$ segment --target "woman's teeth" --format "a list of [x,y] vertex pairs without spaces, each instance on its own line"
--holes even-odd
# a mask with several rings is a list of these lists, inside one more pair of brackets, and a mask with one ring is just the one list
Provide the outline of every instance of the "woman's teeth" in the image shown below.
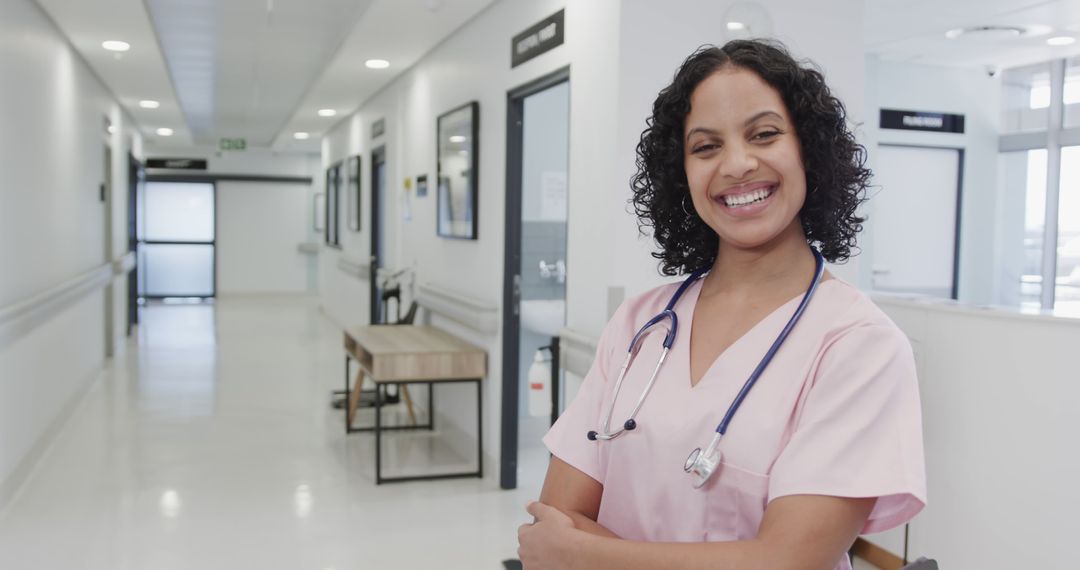
[[725,205],[731,208],[747,205],[761,201],[769,197],[774,189],[770,187],[743,194],[735,195],[727,195],[722,197]]

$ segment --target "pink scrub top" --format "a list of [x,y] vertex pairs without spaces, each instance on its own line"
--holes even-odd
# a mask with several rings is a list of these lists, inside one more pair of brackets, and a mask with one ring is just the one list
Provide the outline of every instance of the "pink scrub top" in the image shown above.
[[[689,341],[701,280],[689,287],[675,308],[679,321],[678,335],[653,388],[637,416],[637,429],[610,441],[588,441],[586,432],[598,429],[612,401],[613,387],[632,337],[643,324],[663,309],[679,284],[664,285],[623,303],[606,327],[599,341],[597,356],[576,397],[543,440],[552,454],[604,485],[597,522],[624,539],[657,542],[735,541],[755,538],[768,502],[782,496],[801,494],[879,498],[862,533],[881,532],[909,521],[925,506],[926,490],[918,385],[910,343],[898,327],[863,294],[843,280],[822,281],[802,317],[733,418],[720,445],[723,461],[707,485],[697,490],[683,467],[690,451],[707,445],[731,402],[798,306],[801,294],[769,314],[717,358],[696,386],[690,386]],[[628,418],[659,357],[664,331],[659,327],[645,339],[627,374],[612,417],[611,428],[616,429]],[[834,568],[851,569],[846,556]]]

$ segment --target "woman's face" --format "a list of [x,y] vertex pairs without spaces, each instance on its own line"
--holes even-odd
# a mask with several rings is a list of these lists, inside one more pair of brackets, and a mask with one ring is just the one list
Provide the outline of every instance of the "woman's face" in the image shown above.
[[783,236],[803,235],[797,216],[806,198],[806,181],[799,143],[792,120],[778,92],[752,71],[736,67],[727,67],[713,74],[701,82],[691,94],[691,111],[684,122],[684,166],[695,210],[705,223],[719,235],[721,247],[732,246],[742,249],[752,249],[766,245]]

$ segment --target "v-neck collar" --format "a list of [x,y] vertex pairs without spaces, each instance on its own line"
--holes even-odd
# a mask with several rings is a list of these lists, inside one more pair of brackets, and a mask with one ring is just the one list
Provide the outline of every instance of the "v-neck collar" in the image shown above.
[[[693,383],[691,361],[691,338],[693,334],[693,326],[698,302],[703,285],[703,278],[692,285],[693,290],[687,290],[684,294],[685,303],[683,309],[689,312],[684,317],[677,304],[675,308],[684,324],[680,323],[680,328],[686,333],[685,350],[679,357],[686,370],[686,386],[693,391],[705,381],[725,358],[759,330],[767,323],[783,315],[785,324],[805,294],[805,290],[776,308],[757,322],[720,353],[707,368],[696,384]],[[818,285],[815,297],[821,293],[822,287],[831,282],[840,280],[834,276],[830,279],[821,281]],[[764,347],[754,362],[755,367],[757,363],[764,356],[769,348]]]

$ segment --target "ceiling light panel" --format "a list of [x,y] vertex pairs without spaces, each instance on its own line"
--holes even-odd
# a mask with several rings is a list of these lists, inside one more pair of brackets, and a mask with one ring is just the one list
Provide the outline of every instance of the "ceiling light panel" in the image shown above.
[[140,107],[146,109],[156,109],[160,107],[160,102],[153,100],[142,100],[138,103]]
[[102,42],[102,46],[103,48],[109,51],[118,52],[125,52],[130,50],[130,44],[126,42],[117,40],[110,40]]

